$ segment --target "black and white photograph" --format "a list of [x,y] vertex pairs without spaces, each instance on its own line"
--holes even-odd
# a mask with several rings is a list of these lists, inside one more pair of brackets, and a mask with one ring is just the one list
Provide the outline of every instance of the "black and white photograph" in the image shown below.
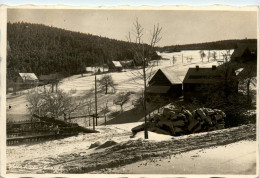
[[48,7],[22,6],[20,7],[6,7],[6,61],[6,76],[5,117],[0,118],[5,120],[5,156],[4,160],[6,177],[13,175],[24,177],[30,175],[85,175],[96,176],[102,174],[118,175],[122,177],[152,175],[156,177],[167,175],[177,175],[186,177],[190,175],[207,175],[224,177],[235,175],[256,177],[259,173],[258,129],[257,125],[258,85],[258,7],[244,7],[236,8],[221,6],[204,8],[196,7],[132,7],[96,8],[61,6]]

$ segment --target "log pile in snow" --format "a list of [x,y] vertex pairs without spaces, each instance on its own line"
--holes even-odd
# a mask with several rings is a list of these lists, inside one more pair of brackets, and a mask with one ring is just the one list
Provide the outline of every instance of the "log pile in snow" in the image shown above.
[[[164,108],[163,113],[156,114],[147,124],[148,131],[150,131],[162,134],[166,134],[176,136],[189,134],[193,133],[211,131],[215,130],[224,129],[224,123],[225,125],[224,119],[226,116],[224,112],[218,109],[202,108],[197,109],[191,112],[188,110],[183,108],[179,109],[173,108],[175,107],[171,105]],[[142,124],[132,129],[133,135],[140,131],[143,131],[145,126],[146,125]]]

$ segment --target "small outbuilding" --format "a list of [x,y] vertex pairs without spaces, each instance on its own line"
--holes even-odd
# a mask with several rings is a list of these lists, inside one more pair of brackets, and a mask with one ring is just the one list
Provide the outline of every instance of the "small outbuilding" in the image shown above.
[[39,81],[37,77],[34,73],[19,73],[19,77],[17,78],[17,82],[28,84],[32,84],[40,82]]
[[39,81],[37,77],[34,73],[19,73],[19,74],[14,83],[15,84],[15,88],[19,90],[20,89],[25,89],[33,87],[38,85]]
[[132,68],[134,65],[134,61],[132,60],[123,60],[125,61],[120,61],[121,64],[123,68]]
[[108,66],[109,67],[109,71],[122,71],[123,68],[120,62],[118,61],[111,61]]
[[178,76],[177,75],[172,69],[159,69],[153,76],[149,82],[149,87],[148,85],[147,91],[148,95],[160,95],[168,97],[175,97],[173,98],[180,97],[182,94],[182,82]]

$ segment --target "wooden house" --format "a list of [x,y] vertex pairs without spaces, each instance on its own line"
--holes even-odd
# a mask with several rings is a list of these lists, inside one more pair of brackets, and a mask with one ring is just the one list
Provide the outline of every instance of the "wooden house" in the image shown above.
[[108,66],[109,67],[109,71],[120,71],[118,72],[122,71],[123,68],[120,62],[118,61],[111,61]]
[[179,78],[174,72],[173,70],[169,69],[159,69],[153,76],[149,82],[149,87],[148,85],[147,91],[148,95],[160,95],[168,97],[180,97],[182,94],[182,82]]
[[214,91],[224,91],[224,84],[228,85],[230,89],[230,92],[237,92],[238,90],[238,83],[235,77],[235,71],[231,70],[225,71],[224,67],[220,67],[212,66],[212,68],[199,68],[199,66],[196,66],[196,68],[189,68],[183,81],[183,92],[184,100],[192,100],[195,98],[202,101],[206,100],[210,93]]
[[15,84],[15,88],[19,90],[20,89],[25,89],[37,86],[39,82],[38,78],[37,77],[34,73],[19,73],[18,77],[17,77],[15,82],[14,82]]
[[255,44],[238,44],[238,47],[236,48],[231,56],[231,62],[243,62],[243,63],[251,61],[256,61],[257,57],[257,45]]
[[54,90],[54,86],[56,86],[56,92],[58,88],[58,84],[59,82],[62,78],[62,76],[58,73],[52,73],[54,74],[42,75],[39,77],[40,85],[43,85],[45,89],[45,85],[50,84],[51,84],[52,93]]

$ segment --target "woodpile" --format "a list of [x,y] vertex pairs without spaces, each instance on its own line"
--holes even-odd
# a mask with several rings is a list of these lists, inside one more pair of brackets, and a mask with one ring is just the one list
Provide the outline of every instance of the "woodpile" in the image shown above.
[[[152,119],[147,123],[147,127],[148,131],[156,132],[157,133],[171,135],[176,136],[189,134],[194,133],[211,131],[215,130],[224,129],[225,124],[224,119],[226,116],[224,112],[218,109],[202,108],[197,109],[191,112],[183,107],[180,109],[175,109],[173,105],[169,105],[163,109],[163,113],[159,113],[154,115]],[[140,131],[143,131],[145,127],[145,123],[132,129],[133,135]]]

